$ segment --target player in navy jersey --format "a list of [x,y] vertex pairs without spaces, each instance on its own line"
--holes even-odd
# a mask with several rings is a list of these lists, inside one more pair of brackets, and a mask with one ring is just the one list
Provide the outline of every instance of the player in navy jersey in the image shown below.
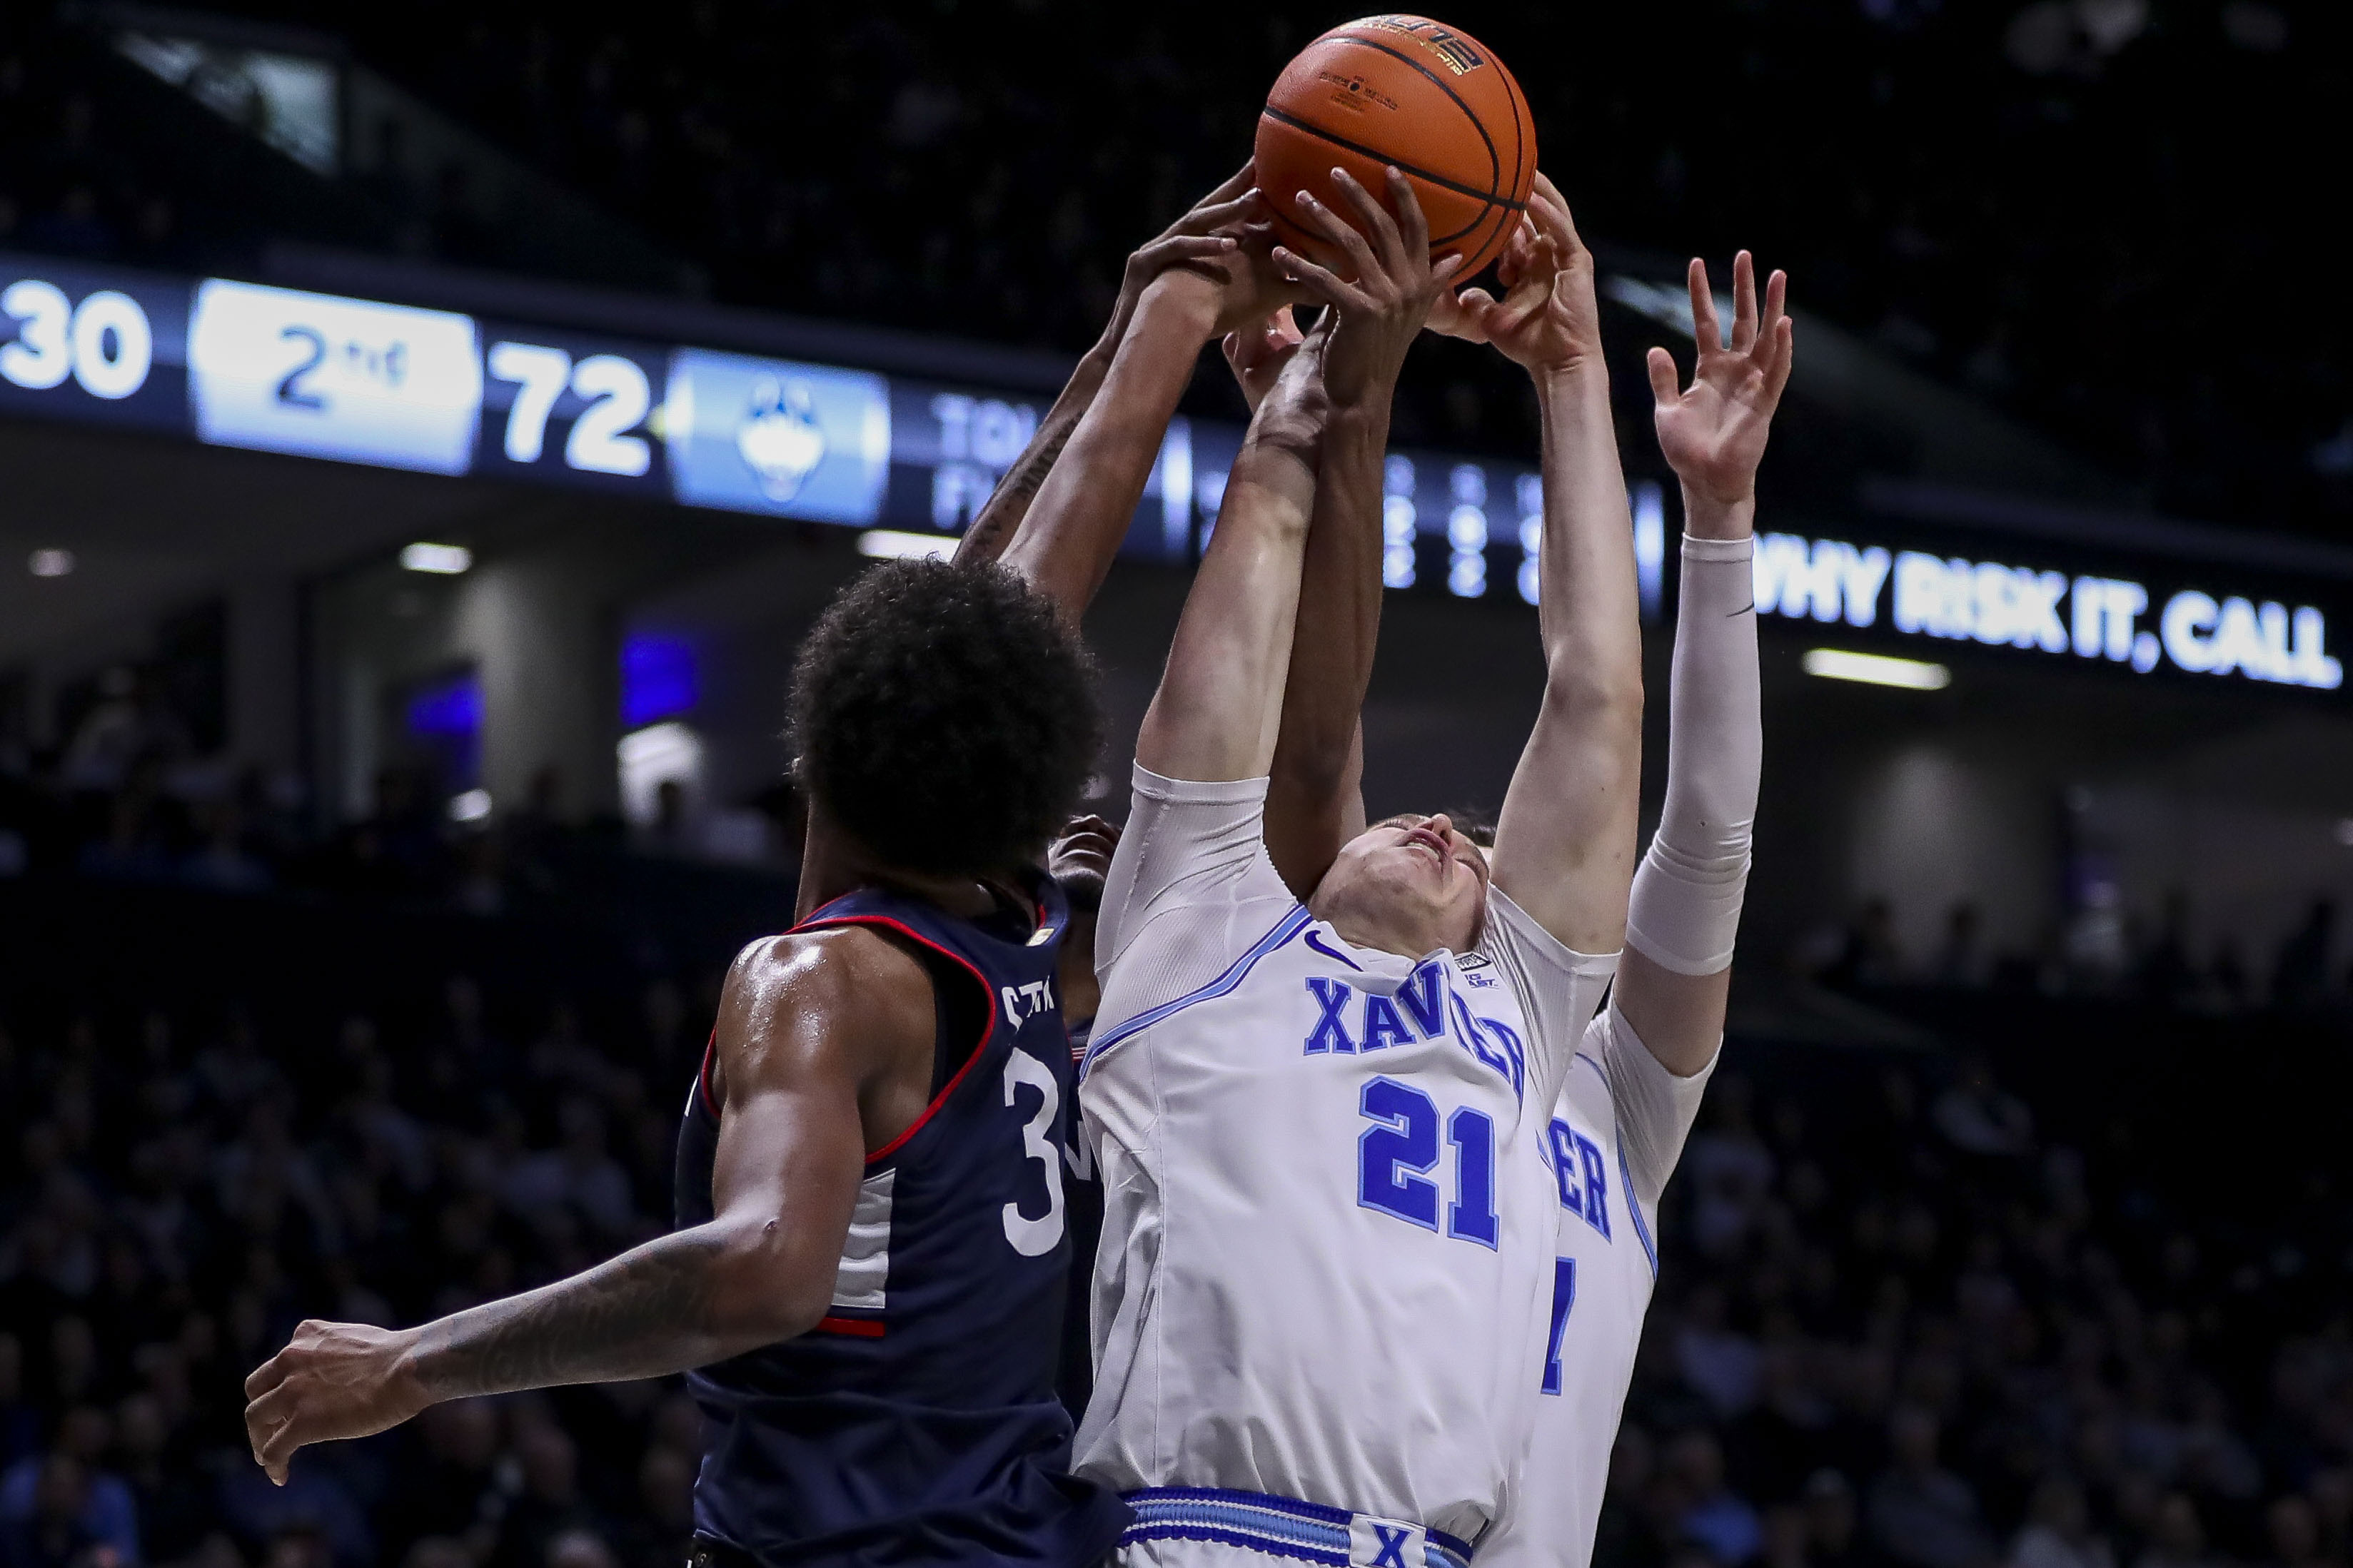
[[[1125,1522],[1117,1500],[1065,1474],[1071,1425],[1052,1393],[1070,1245],[1060,1179],[1071,1073],[1054,970],[1069,911],[1057,882],[1032,865],[1093,763],[1098,721],[1074,627],[1125,531],[1183,379],[1166,387],[1171,313],[1138,306],[1145,285],[1167,266],[1199,266],[1238,323],[1271,309],[1271,271],[1228,232],[1255,203],[1244,170],[1133,258],[1111,329],[981,519],[957,567],[906,563],[878,567],[836,602],[803,654],[795,707],[811,821],[797,928],[739,956],[681,1135],[677,1231],[573,1279],[404,1331],[311,1321],[248,1380],[248,1432],[257,1458],[280,1483],[300,1447],[382,1430],[442,1398],[686,1371],[712,1425],[696,1498],[697,1554],[713,1563],[1094,1563]],[[1080,882],[1090,857],[1082,835],[1057,847]],[[1053,462],[1088,413],[1076,463]]]
[[840,595],[811,634],[796,672],[795,730],[811,816],[796,930],[749,947],[734,964],[680,1143],[679,1229],[574,1278],[405,1331],[311,1321],[249,1380],[248,1426],[258,1459],[281,1482],[297,1447],[383,1429],[444,1398],[687,1371],[710,1423],[695,1510],[698,1550],[713,1560],[766,1563],[1083,1562],[1102,1554],[1124,1518],[1117,1500],[1064,1474],[1071,1424],[1052,1392],[1069,1254],[1059,1176],[1071,1062],[1052,990],[1064,900],[1031,862],[1080,794],[1100,742],[1087,659],[1052,602],[1002,568],[905,562],[876,566]]

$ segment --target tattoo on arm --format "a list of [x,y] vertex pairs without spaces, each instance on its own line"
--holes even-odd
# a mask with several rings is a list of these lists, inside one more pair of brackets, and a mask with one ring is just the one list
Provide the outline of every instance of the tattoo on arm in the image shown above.
[[487,1303],[426,1325],[417,1348],[417,1373],[434,1398],[446,1399],[588,1382],[628,1380],[671,1373],[722,1358],[744,1347],[723,1342],[711,1320],[722,1241],[702,1226],[651,1240],[580,1275],[516,1297]]
[[959,561],[994,561],[1001,557],[1028,512],[1031,502],[1076,427],[1080,416],[1074,412],[1066,418],[1050,418],[1029,448],[1006,473],[975,518],[955,554]]

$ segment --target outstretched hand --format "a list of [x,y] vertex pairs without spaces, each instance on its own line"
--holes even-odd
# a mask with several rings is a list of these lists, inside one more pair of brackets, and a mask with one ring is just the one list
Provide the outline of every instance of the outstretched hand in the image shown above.
[[1565,199],[1546,175],[1537,174],[1526,218],[1507,244],[1496,269],[1506,292],[1500,300],[1477,287],[1441,301],[1430,321],[1433,331],[1491,345],[1537,376],[1603,365],[1594,261],[1577,234]]
[[1133,252],[1124,265],[1119,296],[1104,334],[1106,343],[1117,342],[1147,285],[1171,268],[1187,264],[1219,264],[1231,259],[1250,237],[1269,232],[1262,196],[1252,185],[1253,163],[1248,163],[1198,201],[1159,235]]
[[1385,178],[1395,217],[1343,169],[1333,170],[1335,187],[1356,218],[1354,225],[1303,190],[1295,199],[1303,219],[1345,256],[1354,276],[1348,279],[1282,246],[1271,252],[1278,268],[1314,299],[1331,308],[1335,321],[1322,357],[1325,390],[1335,408],[1356,407],[1390,395],[1408,352],[1450,279],[1459,272],[1464,258],[1457,254],[1431,262],[1427,222],[1409,183],[1396,167],[1389,167]]
[[1656,405],[1654,420],[1662,452],[1693,498],[1725,506],[1736,505],[1753,498],[1756,474],[1767,443],[1770,423],[1789,376],[1793,355],[1793,324],[1784,310],[1786,275],[1777,269],[1769,279],[1760,316],[1753,258],[1745,249],[1734,260],[1735,315],[1729,346],[1725,346],[1704,263],[1696,258],[1689,265],[1688,279],[1698,354],[1691,386],[1680,391],[1676,364],[1665,348],[1650,349],[1647,365]]
[[1292,308],[1287,304],[1261,321],[1225,335],[1220,348],[1250,409],[1255,413],[1292,356],[1297,352],[1304,337],[1297,324]]

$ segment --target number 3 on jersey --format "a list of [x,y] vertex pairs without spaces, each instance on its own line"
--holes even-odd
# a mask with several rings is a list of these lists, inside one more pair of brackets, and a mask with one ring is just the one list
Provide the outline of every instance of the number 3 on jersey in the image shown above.
[[1024,1215],[1018,1202],[1008,1201],[1001,1209],[1006,1239],[1024,1257],[1039,1257],[1053,1249],[1064,1234],[1064,1197],[1060,1176],[1060,1153],[1050,1136],[1060,1107],[1060,1091],[1051,1068],[1025,1052],[1015,1048],[1007,1058],[1004,1076],[1005,1105],[1016,1107],[1018,1089],[1025,1085],[1039,1091],[1039,1106],[1024,1125],[1022,1132],[1025,1157],[1040,1164],[1047,1199],[1047,1213],[1034,1219]]
[[[1361,1115],[1376,1124],[1359,1135],[1358,1180],[1360,1205],[1433,1231],[1439,1230],[1440,1190],[1428,1174],[1439,1163],[1440,1111],[1433,1099],[1420,1089],[1381,1076],[1364,1084],[1360,1100]],[[1500,1227],[1494,1206],[1494,1131],[1492,1118],[1482,1111],[1461,1106],[1446,1120],[1447,1141],[1457,1148],[1455,1197],[1448,1206],[1446,1235],[1494,1248],[1498,1246]]]

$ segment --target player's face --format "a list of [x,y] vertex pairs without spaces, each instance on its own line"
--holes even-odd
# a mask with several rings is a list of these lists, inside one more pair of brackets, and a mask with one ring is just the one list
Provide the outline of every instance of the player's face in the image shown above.
[[1088,815],[1072,818],[1050,847],[1046,868],[1075,908],[1092,909],[1099,906],[1112,856],[1121,837],[1121,827],[1098,816]]
[[1483,920],[1490,872],[1485,853],[1445,816],[1410,814],[1375,824],[1345,847],[1309,902],[1315,915],[1376,943],[1415,957],[1440,946],[1460,952],[1474,944]]

